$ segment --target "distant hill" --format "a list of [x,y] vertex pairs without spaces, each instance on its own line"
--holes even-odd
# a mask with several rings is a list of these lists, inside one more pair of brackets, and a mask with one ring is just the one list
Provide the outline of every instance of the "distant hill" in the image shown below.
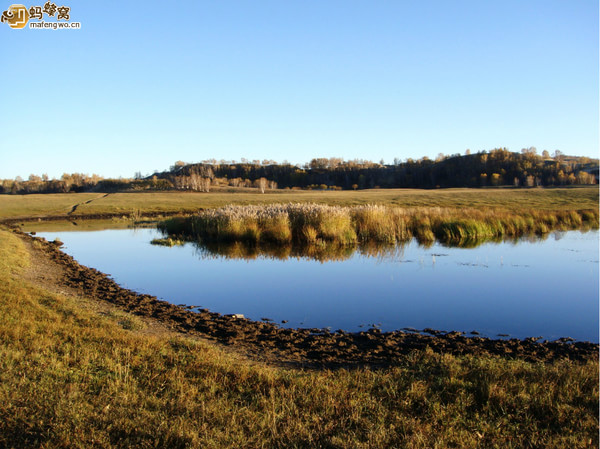
[[301,167],[288,164],[232,163],[215,163],[177,164],[168,171],[156,174],[156,178],[185,186],[195,179],[209,179],[235,186],[252,186],[262,178],[282,188],[362,189],[367,188],[437,188],[503,186],[560,186],[578,184],[593,184],[598,182],[598,160],[584,157],[566,156],[559,153],[554,157],[537,155],[534,150],[525,150],[520,153],[510,152],[505,149],[495,149],[491,151],[464,155],[441,156],[434,160],[425,158],[386,165],[363,160],[345,161],[338,158],[325,158],[315,159]]
[[134,179],[103,179],[97,175],[65,174],[59,180],[31,175],[27,181],[21,179],[0,181],[0,193],[42,193],[98,191],[157,190],[176,190],[209,191],[216,186],[256,188],[261,190],[279,188],[302,189],[330,189],[341,190],[379,188],[434,188],[507,186],[524,187],[598,184],[598,159],[564,155],[557,151],[552,158],[546,151],[539,156],[533,148],[516,153],[501,148],[467,155],[440,155],[434,161],[425,157],[417,160],[396,161],[392,164],[376,163],[364,160],[345,161],[339,158],[317,158],[302,166],[285,163],[279,164],[273,161],[235,162],[218,162],[214,160],[188,164],[179,161],[168,170],[145,177],[139,175]]

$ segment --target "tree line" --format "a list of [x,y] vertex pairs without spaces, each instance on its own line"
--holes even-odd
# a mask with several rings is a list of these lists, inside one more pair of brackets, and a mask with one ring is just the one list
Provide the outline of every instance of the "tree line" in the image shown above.
[[65,174],[59,179],[48,179],[47,175],[30,175],[28,179],[0,180],[0,193],[11,194],[40,193],[58,193],[92,191],[151,190],[184,190],[208,192],[214,187],[255,188],[263,192],[267,189],[285,188],[294,189],[331,189],[342,190],[377,188],[437,188],[505,186],[524,187],[598,184],[598,160],[585,157],[566,156],[557,150],[551,157],[546,150],[539,156],[535,148],[527,148],[518,153],[509,151],[505,148],[498,148],[490,151],[482,151],[472,154],[468,151],[463,155],[439,155],[434,160],[424,157],[420,159],[394,160],[393,164],[358,159],[346,161],[340,158],[316,158],[303,165],[293,165],[287,162],[279,163],[271,160],[243,162],[207,160],[200,163],[186,163],[178,161],[166,171],[144,176],[139,173],[132,179],[105,179],[95,174],[90,176],[81,173]]
[[425,157],[417,160],[409,159],[403,161],[395,160],[393,164],[376,163],[368,160],[357,160],[345,161],[340,158],[317,158],[302,166],[287,164],[234,163],[205,162],[194,164],[176,163],[169,171],[157,175],[163,179],[173,180],[179,176],[199,176],[228,181],[230,185],[249,185],[261,178],[276,182],[279,188],[317,188],[340,189],[393,188],[431,188],[509,186],[555,186],[597,184],[598,160],[584,157],[565,156],[558,151],[551,157],[546,151],[539,156],[535,148],[524,149],[519,153],[511,152],[502,147],[494,150],[462,155],[440,155],[434,160]]

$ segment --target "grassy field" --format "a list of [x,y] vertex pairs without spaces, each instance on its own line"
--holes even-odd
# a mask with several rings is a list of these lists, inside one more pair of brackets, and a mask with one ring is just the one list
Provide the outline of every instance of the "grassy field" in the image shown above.
[[214,208],[232,204],[263,204],[297,202],[309,202],[345,206],[369,204],[379,204],[403,207],[450,207],[501,208],[513,210],[526,209],[597,209],[599,198],[597,186],[576,188],[526,189],[457,189],[423,190],[397,189],[345,191],[303,191],[275,190],[260,194],[253,190],[235,191],[226,190],[207,193],[177,192],[151,192],[103,194],[99,193],[87,193],[32,195],[0,195],[0,218],[66,215],[76,206],[73,217],[97,214],[120,214],[128,216],[134,213],[171,213],[181,211],[192,211],[202,208]]
[[46,216],[65,215],[71,211],[72,207],[76,204],[102,197],[104,194],[92,193],[74,193],[72,194],[43,194],[21,195],[0,195],[0,217],[3,218],[19,216]]
[[148,322],[116,310],[99,314],[88,299],[53,293],[42,285],[34,285],[25,275],[32,263],[27,247],[16,235],[0,229],[0,447],[26,448],[91,447],[192,447],[371,448],[394,447],[423,448],[598,448],[598,362],[576,363],[565,361],[543,364],[489,357],[436,355],[429,351],[411,353],[398,366],[384,370],[301,371],[272,367],[246,360],[210,344],[170,333],[150,331]]

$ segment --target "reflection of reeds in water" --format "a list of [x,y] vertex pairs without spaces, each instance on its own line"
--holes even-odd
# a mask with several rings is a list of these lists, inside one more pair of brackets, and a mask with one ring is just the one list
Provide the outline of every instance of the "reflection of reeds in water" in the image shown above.
[[401,260],[403,256],[404,245],[394,245],[375,243],[351,245],[341,245],[334,243],[323,243],[308,245],[299,245],[287,244],[281,245],[267,244],[251,244],[239,242],[195,242],[198,257],[210,259],[224,257],[230,259],[241,259],[250,260],[259,258],[266,258],[278,260],[299,259],[309,259],[323,262],[348,260],[357,252],[365,256],[386,260]]
[[374,242],[366,242],[360,244],[356,249],[361,255],[388,261],[402,261],[404,258],[404,252],[407,242],[403,242],[396,244],[385,244]]
[[[239,241],[215,241],[211,242],[199,241],[194,241],[197,255],[203,259],[215,259],[219,258],[252,260],[260,258],[265,258],[274,260],[307,259],[323,262],[348,260],[355,254],[386,261],[402,262],[404,258],[404,252],[408,242],[399,242],[395,244],[389,244],[378,242],[365,242],[352,245],[341,245],[329,242],[322,242],[315,244],[296,244],[290,243],[284,244],[262,243],[257,244]],[[474,248],[484,243],[508,243],[517,244],[524,241],[534,243],[546,240],[549,234],[539,235],[534,234],[518,237],[495,238],[487,240],[465,239],[443,244],[449,247]],[[433,242],[419,243],[426,248],[432,246]],[[432,261],[435,263],[435,254]]]
[[193,217],[174,218],[161,223],[158,228],[170,235],[181,235],[206,242],[244,242],[250,244],[304,245],[314,246],[316,252],[328,253],[324,248],[341,247],[351,247],[369,242],[395,244],[410,241],[413,237],[427,247],[437,240],[443,243],[461,246],[475,246],[479,243],[529,235],[544,235],[554,230],[562,230],[598,228],[598,210],[544,211],[535,210],[519,211],[510,211],[494,209],[446,208],[397,208],[373,205],[350,207],[345,207],[310,204],[275,204],[267,206],[229,206],[219,209],[205,211]]

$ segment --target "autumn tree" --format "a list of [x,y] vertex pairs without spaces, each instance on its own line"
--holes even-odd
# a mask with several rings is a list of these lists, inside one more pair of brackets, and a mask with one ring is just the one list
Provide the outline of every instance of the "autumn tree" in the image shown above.
[[256,186],[259,190],[260,188],[261,193],[264,193],[266,188],[267,188],[267,184],[268,182],[266,178],[262,177],[257,180],[256,181]]

